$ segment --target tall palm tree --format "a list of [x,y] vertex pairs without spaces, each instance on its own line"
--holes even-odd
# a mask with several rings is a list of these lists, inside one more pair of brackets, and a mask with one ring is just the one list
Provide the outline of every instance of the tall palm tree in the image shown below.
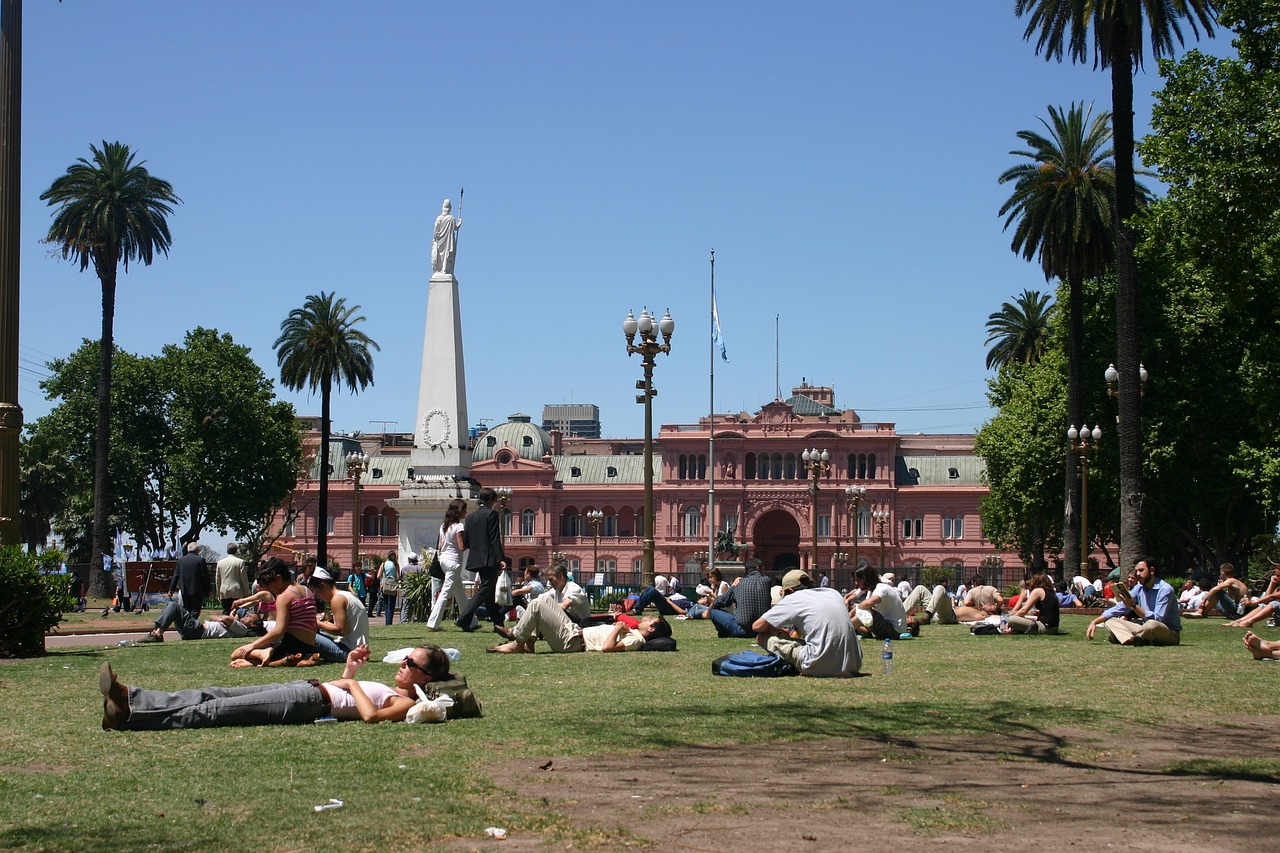
[[988,334],[985,344],[995,343],[988,352],[986,359],[987,369],[1003,367],[1013,363],[1033,364],[1039,361],[1048,344],[1053,312],[1050,295],[1037,291],[1025,290],[1013,303],[1005,302],[999,311],[989,315],[986,327]]
[[1144,27],[1148,32],[1153,58],[1168,56],[1183,43],[1184,22],[1198,39],[1201,27],[1210,38],[1219,4],[1216,0],[1015,0],[1015,16],[1029,18],[1023,39],[1036,39],[1036,53],[1061,61],[1065,50],[1073,62],[1086,62],[1092,41],[1095,67],[1110,68],[1116,175],[1116,322],[1119,416],[1118,428],[1121,495],[1121,566],[1128,566],[1146,550],[1142,514],[1143,488],[1139,366],[1140,356],[1137,267],[1134,255],[1135,235],[1131,219],[1137,208],[1134,162],[1133,99],[1133,69],[1144,61]]
[[370,350],[380,350],[379,345],[356,327],[366,319],[356,315],[361,306],[347,307],[344,299],[323,292],[309,296],[303,306],[293,310],[281,324],[281,334],[274,343],[283,385],[295,391],[308,386],[311,391],[320,390],[322,408],[318,542],[318,564],[327,566],[327,539],[330,419],[331,392],[334,384],[345,384],[353,393],[368,386],[373,381],[373,362]]
[[[1023,129],[1017,135],[1029,148],[1009,152],[1026,160],[1000,174],[999,183],[1014,183],[1013,193],[1000,209],[1000,215],[1006,215],[1005,230],[1016,224],[1011,249],[1028,260],[1038,256],[1047,281],[1055,276],[1068,284],[1068,346],[1067,425],[1082,425],[1083,280],[1102,275],[1114,261],[1115,170],[1111,147],[1110,114],[1104,111],[1095,118],[1083,105],[1073,104],[1066,110],[1049,106],[1049,120],[1040,119],[1048,134]],[[1073,569],[1081,563],[1081,533],[1075,508],[1081,504],[1077,454],[1065,448],[1066,514],[1063,525],[1066,566]],[[1144,206],[1151,196],[1145,187],[1137,185],[1138,198]]]
[[110,412],[115,301],[118,265],[123,264],[126,273],[131,260],[150,266],[157,252],[167,256],[172,241],[166,217],[180,201],[167,181],[152,176],[126,144],[103,141],[101,149],[91,145],[92,161],[80,158],[39,197],[58,208],[45,241],[60,245],[63,258],[79,262],[81,272],[92,265],[101,283],[102,317],[97,395],[98,405],[95,444],[91,566],[101,566],[103,550],[111,548],[107,525],[108,509],[108,459],[110,448]]

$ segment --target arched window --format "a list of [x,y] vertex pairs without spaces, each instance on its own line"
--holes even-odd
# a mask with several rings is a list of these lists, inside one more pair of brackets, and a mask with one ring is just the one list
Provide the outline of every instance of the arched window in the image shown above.
[[772,470],[771,475],[771,479],[776,480],[780,480],[784,479],[783,474],[783,458],[781,453],[773,453],[771,463]]
[[509,508],[504,508],[501,512],[501,532],[503,536],[511,536],[512,518],[513,514]]
[[362,514],[361,535],[366,537],[381,536],[382,524],[383,518],[375,507],[367,507]]
[[857,467],[857,454],[851,453],[847,455],[847,477],[850,479],[856,479]]
[[688,457],[684,454],[680,454],[678,458],[678,479],[687,479],[688,471],[687,462],[688,464]]
[[531,508],[527,508],[521,511],[521,536],[531,536],[535,535],[536,518],[536,512]]
[[874,453],[867,455],[867,474],[869,479],[876,479],[877,477],[876,457]]
[[564,510],[561,520],[561,535],[567,537],[579,537],[581,528],[581,517],[575,507],[569,507]]
[[687,506],[683,513],[683,535],[686,537],[696,537],[701,535],[701,513],[699,507],[695,506]]
[[603,510],[605,514],[601,531],[601,535],[607,537],[618,537],[618,514],[611,508],[607,507]]
[[707,467],[707,457],[704,453],[698,456],[698,470],[697,479],[706,479],[707,475],[706,469]]
[[784,467],[784,479],[792,480],[797,479],[796,454],[788,452],[784,457],[783,465]]
[[757,474],[756,463],[756,457],[754,453],[746,453],[744,460],[744,479],[749,480],[756,479]]
[[398,514],[394,509],[388,508],[383,511],[383,536],[394,536],[398,535]]

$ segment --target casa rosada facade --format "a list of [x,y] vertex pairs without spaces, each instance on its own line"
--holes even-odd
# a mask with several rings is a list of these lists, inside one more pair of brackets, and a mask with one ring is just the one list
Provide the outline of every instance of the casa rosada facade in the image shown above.
[[[713,485],[716,531],[732,530],[738,560],[757,556],[773,572],[799,565],[846,588],[854,566],[865,563],[914,581],[924,566],[952,567],[956,578],[976,570],[995,583],[1020,578],[1023,569],[1015,554],[999,554],[982,538],[978,503],[986,492],[971,435],[898,435],[893,424],[862,422],[853,410],[836,410],[832,388],[801,385],[789,399],[770,402],[754,413],[716,415],[713,444],[709,422],[663,425],[654,439],[655,570],[696,580],[709,551],[708,500]],[[580,580],[626,585],[641,584],[644,490],[642,439],[575,438],[543,429],[522,414],[474,438],[471,478],[481,486],[510,488],[512,494],[503,511],[506,549],[516,567],[565,559]],[[435,542],[403,542],[392,500],[399,496],[401,482],[414,476],[409,460],[412,435],[365,435],[332,437],[328,553],[345,569],[351,567],[359,518],[359,553],[366,563],[390,551],[423,550]],[[318,463],[275,517],[276,549],[298,555],[316,552]],[[828,466],[815,483],[802,457],[809,448],[827,452]],[[345,460],[353,450],[370,456],[356,490]],[[850,500],[849,487],[864,491],[856,504]],[[318,444],[318,431],[311,432],[310,448]]]

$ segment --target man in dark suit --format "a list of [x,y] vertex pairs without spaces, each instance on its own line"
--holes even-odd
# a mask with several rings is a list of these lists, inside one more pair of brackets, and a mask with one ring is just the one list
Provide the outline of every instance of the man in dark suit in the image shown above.
[[455,622],[458,627],[467,632],[477,630],[473,625],[477,610],[483,605],[496,629],[504,624],[503,609],[495,603],[496,582],[501,571],[508,567],[503,549],[499,514],[491,507],[497,496],[493,488],[482,488],[478,494],[479,508],[465,518],[463,531],[468,553],[465,569],[477,574],[477,583],[474,594]]
[[191,542],[187,544],[187,553],[178,560],[169,590],[170,598],[177,589],[181,591],[180,602],[183,609],[198,616],[211,590],[209,575],[204,558],[199,553],[199,542]]

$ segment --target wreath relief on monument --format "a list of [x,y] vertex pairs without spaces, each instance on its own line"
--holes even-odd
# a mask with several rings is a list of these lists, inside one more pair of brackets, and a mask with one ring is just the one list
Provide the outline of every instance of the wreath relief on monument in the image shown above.
[[448,443],[451,436],[451,426],[448,413],[438,407],[428,411],[425,415],[421,426],[423,442],[425,446],[435,449],[451,446]]

